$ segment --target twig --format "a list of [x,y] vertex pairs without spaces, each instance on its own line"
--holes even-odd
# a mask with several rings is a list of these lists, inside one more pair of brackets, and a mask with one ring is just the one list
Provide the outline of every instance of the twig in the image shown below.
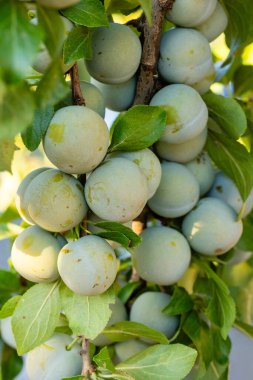
[[89,348],[90,344],[89,340],[84,337],[82,337],[82,349],[80,353],[82,357],[83,361],[82,371],[81,375],[85,376],[84,377],[84,379],[90,379],[90,375],[92,375],[95,371],[95,369],[91,362],[90,357]]
[[175,0],[152,0],[152,11],[153,19],[151,27],[146,20],[144,26],[144,37],[143,50],[140,68],[140,72],[137,84],[136,94],[134,104],[148,104],[153,94],[153,91],[158,77],[157,72],[157,63],[159,55],[159,49],[162,30],[164,18],[167,11],[172,8],[173,4]]
[[78,72],[78,68],[77,63],[75,63],[70,70],[71,81],[72,87],[72,93],[73,103],[80,106],[85,105],[85,100],[82,93],[80,85],[80,81]]

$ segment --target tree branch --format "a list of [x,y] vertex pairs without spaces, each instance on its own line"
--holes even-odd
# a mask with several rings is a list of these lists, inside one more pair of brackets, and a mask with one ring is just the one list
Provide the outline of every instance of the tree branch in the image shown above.
[[149,104],[151,98],[157,81],[158,76],[157,71],[157,63],[159,56],[159,49],[162,30],[164,18],[167,11],[173,7],[174,0],[152,0],[152,11],[153,19],[151,27],[146,20],[144,24],[144,30],[143,28],[144,37],[143,50],[140,68],[140,72],[137,84],[136,94],[134,104]]
[[90,358],[89,348],[90,344],[89,340],[84,337],[82,337],[82,349],[80,353],[81,353],[83,361],[83,364],[82,371],[81,375],[83,375],[85,380],[88,379],[90,379],[90,375],[92,375],[95,371],[95,369],[92,364]]
[[71,81],[72,89],[72,93],[73,103],[80,106],[85,105],[85,100],[84,98],[81,90],[77,63],[75,63],[70,70]]

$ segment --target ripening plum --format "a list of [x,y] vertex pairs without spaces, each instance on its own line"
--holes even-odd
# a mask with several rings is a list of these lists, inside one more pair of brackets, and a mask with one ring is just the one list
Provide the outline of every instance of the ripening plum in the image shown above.
[[144,175],[136,164],[125,158],[118,157],[108,160],[95,170],[87,179],[85,187],[85,196],[90,209],[98,216],[102,219],[107,220],[115,221],[123,223],[132,220],[140,214],[146,204],[148,196],[148,188],[147,181]]
[[200,200],[196,207],[185,217],[182,226],[182,230],[192,248],[199,253],[204,255],[217,256],[222,254],[228,251],[236,245],[242,235],[243,227],[241,220],[237,220],[237,216],[234,210],[224,202],[222,200],[210,197]]
[[240,263],[244,262],[248,260],[252,257],[253,253],[252,251],[245,251],[241,249],[237,246],[235,246],[232,250],[234,254],[234,255],[231,259],[226,262],[226,266],[227,264],[232,265],[236,265]]
[[208,41],[200,32],[192,29],[175,28],[169,30],[163,34],[160,47],[160,57],[158,65],[159,72],[165,81],[173,83],[182,83],[190,85],[200,81],[207,76],[213,66],[211,51]]
[[16,207],[19,213],[23,220],[29,224],[34,224],[34,223],[29,214],[26,206],[24,200],[25,193],[27,188],[31,182],[36,176],[50,168],[44,167],[46,168],[40,168],[36,169],[31,172],[23,179],[18,188],[16,195]]
[[159,157],[163,158],[163,159],[180,163],[185,163],[190,161],[197,157],[197,156],[203,149],[205,145],[207,138],[207,134],[208,130],[206,127],[200,134],[196,136],[192,139],[180,144],[172,144],[168,142],[164,141],[158,141],[155,145],[156,151]]
[[115,355],[114,360],[116,364],[120,362],[124,361],[138,353],[143,350],[149,347],[149,345],[137,339],[131,339],[126,341],[120,342],[115,344],[114,348],[115,350]]
[[71,377],[80,374],[82,369],[82,358],[80,354],[81,348],[78,344],[74,345],[71,350],[67,350],[67,347],[73,340],[69,335],[56,333],[51,338],[28,353],[26,363],[26,369],[29,380],[62,380],[62,378]]
[[213,13],[217,4],[217,0],[176,0],[173,6],[172,10],[168,11],[166,15],[167,19],[176,25],[184,27],[193,27],[198,25],[202,23],[208,19]]
[[200,134],[206,127],[208,119],[208,110],[206,105],[197,91],[190,87],[182,84],[173,84],[165,87],[156,93],[152,99],[150,105],[164,106],[164,108],[167,113],[167,123],[165,131],[160,140],[161,141],[165,141],[174,144],[182,144],[192,139]]
[[[112,310],[112,313],[110,318],[106,326],[107,327],[111,326],[119,322],[121,322],[127,320],[128,318],[126,309],[124,305],[120,299],[116,297],[115,303],[110,305],[110,309]],[[111,344],[112,342],[109,337],[101,333],[93,340],[93,344],[97,346],[103,346]]]
[[26,279],[33,282],[51,282],[55,280],[59,277],[57,266],[57,261],[58,255],[62,247],[62,245],[57,238],[50,233],[37,226],[30,226],[23,231],[16,239],[12,247],[11,255],[11,259],[14,267],[19,274]]
[[[243,206],[243,201],[238,189],[233,181],[223,173],[217,173],[212,187],[210,191],[209,196],[217,198],[224,201],[228,204],[234,209],[236,213],[240,212]],[[251,212],[253,208],[253,189],[250,194],[245,203],[245,208],[242,215],[243,218],[247,216]]]
[[116,152],[112,157],[120,157],[125,158],[130,160],[139,166],[140,170],[142,171],[146,178],[148,186],[148,200],[152,197],[156,191],[160,183],[161,179],[161,165],[159,160],[155,154],[149,149],[143,149],[143,150],[128,152]]
[[142,52],[141,44],[138,37],[128,26],[111,22],[109,29],[108,27],[100,27],[95,30],[93,36],[93,58],[86,61],[87,69],[91,76],[102,83],[113,84],[124,83],[133,77],[139,66]]
[[14,349],[16,349],[16,343],[12,329],[11,323],[12,317],[8,317],[0,320],[1,333],[1,337],[4,342],[6,344]]
[[220,34],[224,32],[227,26],[228,22],[228,17],[222,5],[218,2],[217,3],[215,10],[210,16],[208,19],[207,19],[202,23],[197,26],[197,28],[207,39],[210,42],[217,38]]
[[214,168],[210,159],[207,153],[203,152],[199,155],[193,160],[187,163],[186,166],[192,173],[196,178],[199,184],[200,188],[200,196],[202,196],[209,191],[213,184],[215,177],[215,173]]
[[46,7],[60,9],[66,8],[78,3],[81,0],[37,0],[41,5]]
[[[45,44],[41,42],[40,49],[38,52],[32,65],[33,69],[40,73],[44,74],[52,62],[52,58]],[[59,17],[61,18],[63,25],[63,34],[62,34],[57,42],[57,45],[59,49],[59,51],[62,47],[66,38],[73,27],[73,23],[66,18],[62,16]],[[62,61],[62,66],[64,74],[66,72],[72,67],[73,63],[71,64],[63,64],[63,62]],[[36,17],[30,21],[31,23],[37,25],[38,21]]]
[[75,293],[89,296],[103,293],[110,287],[116,278],[118,267],[116,256],[110,244],[103,239],[97,236],[93,236],[89,235],[67,244],[61,250],[58,257],[58,269],[61,277],[65,284]]
[[[89,108],[98,114],[103,118],[104,118],[105,114],[105,100],[103,95],[101,91],[95,85],[84,80],[80,80],[80,85],[82,94],[85,99],[85,106]],[[70,88],[69,92],[65,99],[61,103],[63,107],[73,105],[72,92]],[[71,81],[68,82],[70,87]]]
[[24,201],[29,214],[34,222],[41,227],[49,231],[58,232],[65,232],[80,223],[87,213],[87,207],[83,193],[83,187],[79,181],[72,176],[55,169],[49,169],[49,170],[42,172],[33,179],[25,191]]
[[98,81],[91,77],[91,82],[100,90],[103,95],[105,102],[106,107],[114,111],[120,112],[128,109],[132,104],[134,100],[136,85],[136,77],[134,76],[127,81],[122,83],[114,84],[106,84]]
[[169,304],[171,298],[168,294],[164,293],[156,292],[147,292],[140,295],[134,302],[131,309],[130,314],[130,320],[136,322],[141,323],[149,327],[157,330],[165,334],[169,339],[173,336],[179,324],[179,318],[176,316],[169,316],[161,311]]
[[161,216],[169,218],[174,218],[182,216],[189,212],[196,204],[199,199],[199,185],[196,179],[189,169],[182,165],[177,163],[167,162],[162,162],[162,176],[160,184],[155,194],[148,202],[149,207],[156,213]]
[[151,227],[146,229],[141,233],[142,241],[140,245],[135,248],[133,259],[134,265],[140,277],[149,282],[153,282],[160,285],[170,285],[177,282],[183,275],[189,266],[191,258],[191,251],[188,243],[184,236],[176,230],[168,227]]
[[51,121],[44,139],[44,149],[47,156],[53,164],[66,173],[73,174],[82,174],[90,171],[100,164],[106,153],[109,143],[109,131],[105,122],[102,117],[92,110],[87,107],[79,106],[69,106],[58,110]]

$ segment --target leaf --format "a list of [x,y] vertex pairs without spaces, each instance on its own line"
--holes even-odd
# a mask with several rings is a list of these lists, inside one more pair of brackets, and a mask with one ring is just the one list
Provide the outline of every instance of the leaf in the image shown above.
[[92,30],[88,28],[80,26],[75,28],[69,33],[64,45],[63,55],[65,64],[70,64],[82,58],[88,59],[92,59]]
[[16,145],[15,147],[14,139],[1,139],[0,142],[0,171],[4,171],[6,170],[12,173],[11,168],[11,166],[15,150],[16,150]]
[[253,161],[253,157],[249,154],[244,146],[237,142],[224,135],[216,133],[209,131],[209,135],[206,146],[209,155],[218,168],[222,170],[228,177],[230,177],[237,187],[241,195],[243,200],[245,201],[249,195],[253,186],[253,178],[252,173]]
[[98,354],[93,357],[93,360],[99,368],[100,367],[105,368],[111,371],[114,371],[115,368],[110,356],[109,352],[107,347],[103,347]]
[[20,296],[15,296],[11,298],[3,305],[3,306],[0,311],[0,319],[6,318],[12,316],[18,304],[22,297]]
[[123,303],[126,303],[130,298],[136,289],[138,289],[142,284],[142,282],[140,281],[134,281],[136,282],[131,282],[127,283],[124,287],[121,288],[118,294],[118,298],[120,298]]
[[20,132],[30,125],[33,119],[35,104],[33,93],[29,89],[29,88],[25,83],[21,83],[17,85],[9,85],[1,88],[1,81],[0,83],[0,126],[1,124],[0,133],[0,139],[9,139],[13,138]]
[[[0,28],[1,32],[0,47],[0,54],[1,70],[10,82],[10,79],[18,80],[25,76],[27,68],[33,61],[39,48],[42,38],[42,32],[39,27],[31,24],[28,19],[26,7],[20,2],[13,0],[0,0]],[[20,97],[19,100],[23,100]]]
[[144,149],[149,147],[161,137],[165,129],[166,125],[167,114],[162,108],[155,106],[137,105],[128,110],[119,118],[115,122],[115,124],[111,144],[109,148],[109,152],[116,151],[132,151]]
[[236,320],[234,324],[234,327],[240,331],[241,332],[253,339],[253,326],[250,325],[246,323],[242,322],[238,320]]
[[15,237],[19,235],[23,230],[23,228],[13,223],[7,223],[3,222],[5,223],[0,223],[0,240],[2,240]]
[[253,232],[253,225],[248,221],[244,219],[243,222],[243,232],[241,237],[238,243],[237,242],[237,247],[239,250],[246,251],[253,251],[253,238],[252,240]]
[[12,327],[17,346],[17,351],[20,356],[31,350],[51,337],[53,334],[58,322],[61,309],[59,290],[59,282],[49,283],[51,284],[43,283],[35,285],[28,290],[23,296],[18,305],[12,317]]
[[54,109],[52,106],[48,106],[44,109],[40,109],[36,110],[32,126],[28,127],[22,134],[22,139],[26,147],[31,151],[33,151],[37,149],[43,137],[46,132],[52,118],[54,114]]
[[208,318],[220,328],[221,335],[225,340],[235,320],[236,314],[235,304],[231,295],[228,288],[221,278],[203,261],[195,259],[194,260],[201,269],[209,279],[208,285],[210,296],[210,300],[206,309],[205,312]]
[[73,6],[69,8],[65,9],[61,11],[63,15],[69,19],[77,24],[89,27],[110,26],[103,6],[99,0],[81,0],[80,2]]
[[45,33],[45,44],[51,56],[54,58],[59,56],[62,50],[62,46],[65,39],[66,33],[62,19],[57,11],[42,7],[38,2],[36,5],[38,17],[39,24],[42,26]]
[[23,365],[23,359],[17,355],[17,351],[12,348],[6,345],[4,345],[0,353],[1,360],[0,363],[0,379],[7,380],[13,380],[21,372]]
[[102,332],[110,318],[111,314],[110,304],[115,303],[115,296],[113,291],[111,288],[103,294],[95,296],[83,296],[72,292],[72,291],[62,284],[60,290],[62,303],[62,307],[69,321],[69,325],[74,335],[84,335],[88,339],[94,339]]
[[175,288],[173,294],[168,305],[163,309],[163,313],[174,316],[185,313],[193,309],[194,304],[191,297],[184,288],[176,287]]
[[252,66],[248,65],[249,66],[244,65],[246,66],[241,65],[236,71],[234,74],[234,79],[233,77],[234,83],[234,91],[236,96],[240,96],[245,94],[250,91],[252,91],[253,85],[253,73]]
[[219,330],[218,329],[213,332],[213,340],[215,349],[214,352],[214,360],[221,365],[229,364],[229,357],[232,345],[231,346],[231,341],[229,337],[228,338],[224,340],[221,335]]
[[209,92],[203,96],[203,98],[208,107],[209,111],[209,116],[217,122],[218,124],[227,135],[232,138],[237,139],[244,134],[247,129],[247,121],[246,116],[242,108],[239,104],[235,99],[229,98]]
[[20,288],[19,276],[9,271],[1,269],[0,272],[0,289],[1,293],[3,291],[11,293],[18,292]]
[[20,218],[19,214],[14,204],[11,204],[0,216],[0,223],[7,223],[16,220]]
[[138,0],[138,2],[141,6],[144,12],[147,19],[149,25],[151,26],[152,24],[152,0]]
[[75,376],[73,377],[64,378],[61,380],[84,380],[84,376]]
[[38,85],[36,94],[39,100],[40,106],[42,109],[55,104],[65,97],[69,93],[69,88],[66,82],[65,83],[62,67],[60,61],[54,61],[49,67],[41,80]]
[[102,222],[98,222],[94,223],[95,226],[100,228],[106,230],[114,232],[118,232],[122,234],[127,238],[129,242],[127,246],[134,247],[138,246],[141,242],[141,237],[136,234],[132,229],[119,223],[115,222],[100,221]]
[[250,36],[251,32],[252,18],[252,4],[251,0],[222,0],[225,5],[228,15],[228,19],[229,21],[228,26],[225,32],[226,37],[226,41],[230,49],[230,56],[240,48],[246,44],[251,42]]
[[134,9],[138,7],[139,3],[138,0],[105,0],[104,3],[105,8],[108,13],[117,13],[117,11],[129,11]]
[[142,324],[136,322],[128,321],[123,321],[108,327],[104,328],[103,334],[107,336],[111,341],[115,342],[119,342],[135,338],[143,338],[151,340],[158,343],[165,344],[170,343],[166,336],[162,333],[156,330],[150,328]]
[[129,374],[136,380],[179,380],[183,379],[191,370],[197,357],[197,352],[192,348],[179,344],[173,344],[169,345],[156,345],[148,348],[116,366],[116,370]]
[[123,234],[119,232],[111,231],[102,231],[95,234],[95,235],[105,239],[110,240],[117,242],[122,245],[122,246],[127,248],[129,245],[129,239]]

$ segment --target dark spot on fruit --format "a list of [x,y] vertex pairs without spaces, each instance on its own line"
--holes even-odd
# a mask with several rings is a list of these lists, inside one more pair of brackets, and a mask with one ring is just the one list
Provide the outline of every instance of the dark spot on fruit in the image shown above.
[[219,185],[217,186],[216,187],[217,192],[222,193],[223,191],[223,190],[222,186]]
[[219,248],[218,247],[215,251],[216,254],[222,254],[223,253],[223,249]]

